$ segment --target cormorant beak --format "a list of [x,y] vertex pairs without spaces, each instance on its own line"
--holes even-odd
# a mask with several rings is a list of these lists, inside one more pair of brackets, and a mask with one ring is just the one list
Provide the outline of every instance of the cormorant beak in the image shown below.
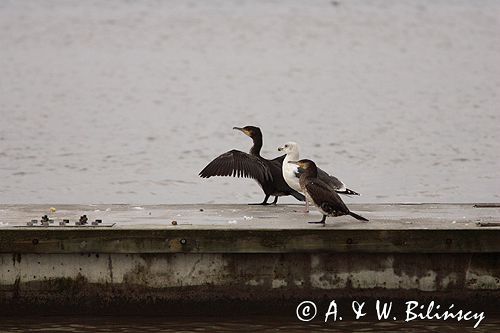
[[250,133],[246,130],[243,128],[237,127],[233,127],[234,130],[238,130],[244,133],[245,135],[250,136]]
[[288,161],[288,163],[292,164],[299,165],[299,162],[297,161]]

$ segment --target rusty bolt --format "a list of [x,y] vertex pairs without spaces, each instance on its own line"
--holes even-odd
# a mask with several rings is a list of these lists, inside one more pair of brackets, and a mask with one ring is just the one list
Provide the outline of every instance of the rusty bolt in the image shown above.
[[353,242],[354,241],[350,238],[349,237],[346,241],[347,244],[352,244]]
[[173,225],[177,225],[178,224],[177,221],[174,220],[170,223]]

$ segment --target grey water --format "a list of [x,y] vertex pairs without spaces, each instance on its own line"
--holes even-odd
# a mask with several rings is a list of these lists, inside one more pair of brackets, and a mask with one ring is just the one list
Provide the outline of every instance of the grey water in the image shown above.
[[396,333],[432,333],[437,331],[446,333],[457,332],[471,332],[484,333],[499,332],[500,319],[490,319],[473,329],[474,324],[467,323],[428,321],[413,322],[409,323],[384,321],[379,322],[361,321],[351,321],[328,323],[318,322],[304,323],[292,318],[275,318],[250,316],[242,318],[218,318],[214,317],[200,318],[181,317],[179,318],[141,317],[52,317],[12,318],[0,318],[0,331],[6,333],[29,332],[52,332],[91,333],[112,332],[116,333],[135,332],[182,332],[186,333],[197,332],[334,332],[373,332]]
[[202,180],[196,175],[211,159],[233,148],[248,151],[252,141],[231,127],[257,124],[264,132],[264,157],[278,157],[277,147],[290,140],[300,143],[303,157],[311,158],[363,196],[345,200],[354,202],[498,202],[500,198],[500,60],[500,1],[439,0],[428,3],[414,0],[354,1],[196,1],[98,1],[0,1],[0,203],[242,203],[262,200],[261,189],[252,180],[220,178]]

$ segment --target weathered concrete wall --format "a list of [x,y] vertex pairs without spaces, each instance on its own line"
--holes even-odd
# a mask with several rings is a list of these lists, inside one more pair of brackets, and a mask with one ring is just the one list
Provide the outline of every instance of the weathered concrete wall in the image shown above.
[[106,254],[87,253],[83,254],[0,254],[0,306],[3,313],[34,309],[38,312],[93,312],[98,310],[107,313],[127,311],[134,312],[185,314],[186,308],[198,311],[206,311],[218,304],[219,310],[230,308],[236,312],[239,306],[256,312],[283,309],[305,299],[310,299],[375,298],[453,300],[470,304],[479,300],[483,309],[486,303],[498,305],[500,294],[500,260],[498,255],[490,254],[368,254],[364,253],[284,254]]

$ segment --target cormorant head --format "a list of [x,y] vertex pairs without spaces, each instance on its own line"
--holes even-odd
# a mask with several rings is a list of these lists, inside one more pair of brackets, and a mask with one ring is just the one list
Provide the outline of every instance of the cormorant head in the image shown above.
[[299,145],[295,142],[287,142],[282,146],[278,148],[278,151],[282,151],[286,153],[286,154],[290,154],[297,155],[297,159],[298,158],[299,150]]
[[310,160],[306,159],[301,159],[303,160],[295,161],[289,161],[288,163],[294,164],[298,166],[298,172],[300,173],[313,172],[317,170],[317,168],[314,162]]
[[233,129],[238,130],[242,132],[248,136],[252,138],[254,138],[258,136],[262,136],[262,134],[260,128],[253,126],[246,126],[242,128],[238,127],[233,127]]

